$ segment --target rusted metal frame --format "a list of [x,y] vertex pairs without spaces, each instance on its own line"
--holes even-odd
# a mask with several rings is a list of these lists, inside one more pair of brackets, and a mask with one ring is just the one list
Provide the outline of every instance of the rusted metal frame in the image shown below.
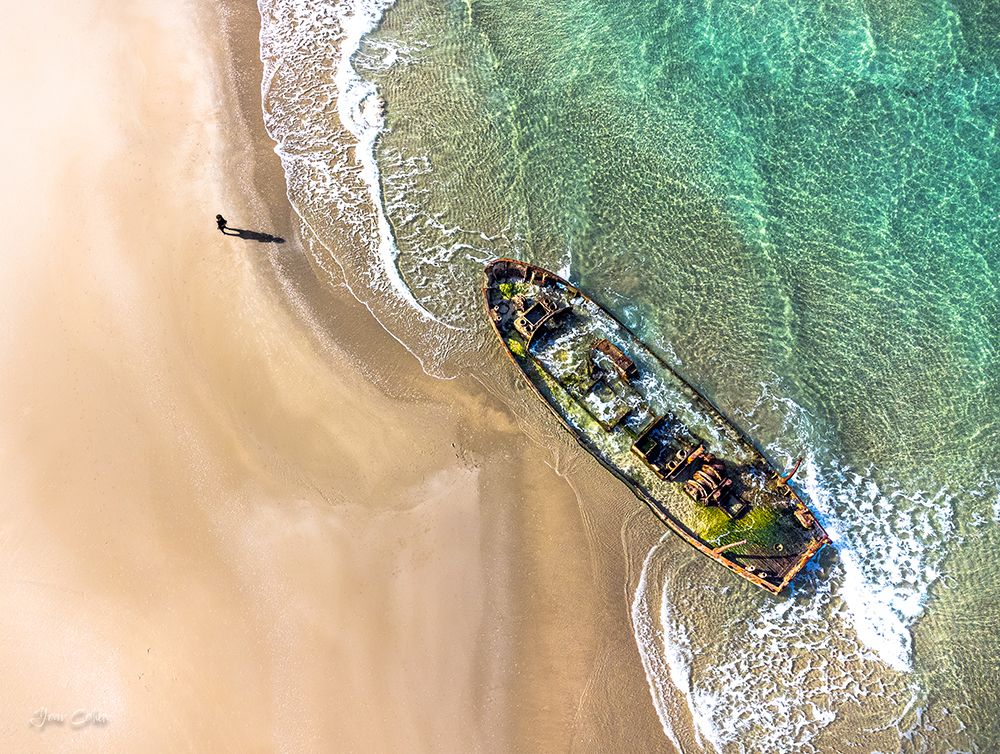
[[[557,419],[578,443],[587,450],[610,472],[631,490],[666,525],[690,545],[710,558],[754,584],[774,594],[779,594],[802,569],[811,557],[830,541],[825,532],[821,538],[813,540],[794,567],[786,573],[781,583],[777,585],[773,584],[718,554],[699,539],[682,524],[661,508],[653,496],[640,485],[634,483],[603,459],[600,453],[590,448],[583,438],[550,403],[532,380],[509,348],[496,322],[488,318],[508,358],[539,398],[545,402]],[[649,351],[653,357],[692,391],[705,405],[707,409],[733,428],[742,440],[759,455],[764,456],[749,439],[745,437],[739,427],[733,423],[706,397],[654,353]],[[538,269],[533,265],[508,258],[500,258],[493,263],[505,263],[521,270],[527,280],[527,268]],[[558,276],[549,276],[587,301],[593,302],[588,295]],[[639,338],[609,311],[601,307],[606,314],[640,343]],[[482,288],[485,309],[489,312],[489,280]],[[790,486],[789,491],[798,503],[805,506]]]

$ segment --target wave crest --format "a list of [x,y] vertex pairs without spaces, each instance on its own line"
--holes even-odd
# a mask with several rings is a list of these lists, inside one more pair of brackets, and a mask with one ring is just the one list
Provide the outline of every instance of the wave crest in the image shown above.
[[[899,722],[921,693],[912,672],[912,628],[924,610],[930,587],[941,577],[946,543],[955,535],[953,495],[943,489],[932,493],[905,490],[898,482],[854,470],[819,450],[805,457],[801,485],[835,543],[799,577],[790,594],[776,599],[756,592],[709,564],[695,575],[680,570],[702,566],[664,566],[667,535],[646,554],[632,606],[633,627],[655,705],[669,737],[712,751],[764,752],[817,751],[817,739],[828,729],[834,730],[842,708],[861,709],[882,733],[880,744],[892,749],[904,731]],[[766,386],[755,410],[764,405],[787,416],[790,431],[781,433],[801,447],[827,448],[806,413],[791,400],[774,398]],[[775,457],[792,457],[778,441],[766,449]],[[678,723],[678,709],[685,712],[686,723]]]

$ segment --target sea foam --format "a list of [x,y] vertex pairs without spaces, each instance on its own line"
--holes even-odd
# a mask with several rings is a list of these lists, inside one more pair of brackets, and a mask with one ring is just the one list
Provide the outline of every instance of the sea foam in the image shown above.
[[393,4],[391,0],[347,0],[331,3],[314,0],[258,0],[262,22],[260,42],[264,72],[261,89],[265,125],[276,146],[286,177],[289,199],[307,232],[307,244],[319,269],[327,270],[333,283],[342,283],[427,370],[441,376],[440,362],[466,331],[432,313],[404,280],[398,265],[399,252],[383,195],[385,175],[376,157],[376,148],[385,128],[385,104],[375,85],[358,70],[369,72],[412,63],[412,50],[403,45],[369,39]]
[[[693,584],[687,575],[660,566],[669,534],[646,554],[632,606],[633,627],[654,702],[668,736],[707,750],[749,752],[811,751],[844,706],[877,700],[890,737],[897,728],[890,723],[913,703],[916,682],[912,675],[912,628],[924,609],[930,588],[941,575],[945,545],[954,534],[954,502],[948,492],[910,492],[888,479],[878,481],[816,452],[806,455],[801,474],[802,489],[834,539],[833,547],[799,576],[790,593],[777,599],[728,582],[730,574],[705,572],[719,583]],[[823,447],[805,412],[789,399],[774,400],[766,387],[760,401],[788,416],[788,435],[803,447]],[[775,457],[791,457],[777,442],[767,449]],[[686,710],[687,729],[676,714]],[[687,702],[679,705],[673,698],[679,692]]]
[[[360,165],[363,183],[367,189],[377,226],[377,257],[381,265],[380,270],[390,282],[393,292],[422,316],[431,320],[436,319],[416,299],[402,278],[397,268],[398,251],[383,203],[379,168],[375,158],[375,146],[384,126],[385,105],[374,84],[363,79],[352,64],[365,36],[376,29],[386,10],[393,4],[393,0],[362,0],[348,5],[349,10],[340,16],[342,35],[334,79],[337,92],[337,107],[341,122],[356,140],[354,147],[355,158]],[[398,48],[387,46],[388,55],[384,59],[384,65],[391,65],[399,60]]]

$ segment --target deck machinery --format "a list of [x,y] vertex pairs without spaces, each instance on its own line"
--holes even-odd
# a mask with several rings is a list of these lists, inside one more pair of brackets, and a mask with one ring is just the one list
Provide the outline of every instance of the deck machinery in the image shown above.
[[484,300],[487,316],[509,359],[577,441],[632,490],[662,522],[699,551],[745,579],[773,593],[779,593],[830,539],[811,511],[788,484],[791,474],[781,475],[755,446],[708,400],[646,346],[614,316],[561,276],[525,262],[504,258],[489,263],[485,269]]

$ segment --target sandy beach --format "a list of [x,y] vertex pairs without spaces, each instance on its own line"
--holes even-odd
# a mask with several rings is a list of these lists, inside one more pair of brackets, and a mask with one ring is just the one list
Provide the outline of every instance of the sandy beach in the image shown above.
[[[507,409],[470,380],[435,381],[344,292],[318,286],[305,260],[277,161],[260,123],[256,7],[251,3],[166,5],[145,1],[120,7],[94,2],[19,6],[3,31],[4,83],[14,115],[4,122],[5,249],[0,407],[0,452],[3,458],[0,740],[7,751],[432,751],[543,749],[597,746],[577,721],[581,708],[598,706],[613,691],[588,689],[594,667],[633,651],[625,610],[606,608],[621,592],[620,582],[595,580],[595,560],[574,490],[536,456]],[[220,211],[233,225],[281,235],[286,244],[263,244],[220,235],[212,218]],[[633,712],[629,735],[658,726],[649,705]],[[644,683],[635,656],[624,684],[641,698]]]

